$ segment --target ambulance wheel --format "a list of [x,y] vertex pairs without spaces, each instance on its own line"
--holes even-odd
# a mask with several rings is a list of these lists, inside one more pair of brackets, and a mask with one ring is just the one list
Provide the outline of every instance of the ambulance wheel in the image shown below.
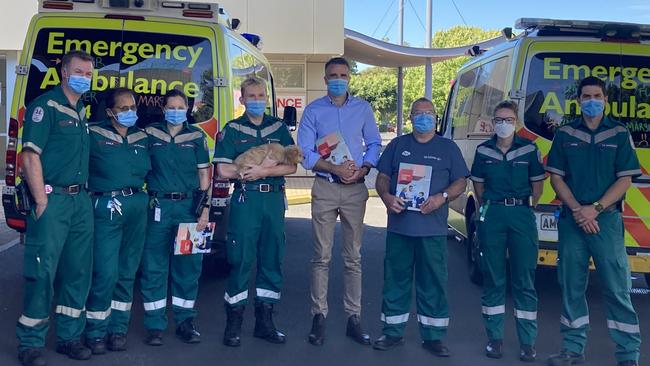
[[478,234],[476,229],[475,220],[472,220],[469,226],[468,236],[465,240],[467,249],[467,252],[469,275],[471,282],[479,286],[483,284],[483,279],[479,264],[480,249],[479,246]]

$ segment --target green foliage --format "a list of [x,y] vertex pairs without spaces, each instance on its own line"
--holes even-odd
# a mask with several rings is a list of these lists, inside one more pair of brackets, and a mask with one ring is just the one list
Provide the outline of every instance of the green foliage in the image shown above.
[[[351,93],[370,101],[379,124],[388,123],[394,124],[396,120],[397,69],[373,67],[354,75],[350,87]],[[476,27],[456,26],[449,29],[436,32],[432,40],[432,47],[437,48],[445,48],[465,46],[470,47],[481,41],[499,36],[500,32],[496,30],[484,30]],[[432,64],[432,100],[438,113],[443,112],[450,89],[451,81],[455,78],[457,70],[467,61],[468,57],[460,57],[453,59]],[[424,95],[424,66],[404,69],[404,119],[408,119],[410,103]],[[405,124],[405,131],[409,125]]]

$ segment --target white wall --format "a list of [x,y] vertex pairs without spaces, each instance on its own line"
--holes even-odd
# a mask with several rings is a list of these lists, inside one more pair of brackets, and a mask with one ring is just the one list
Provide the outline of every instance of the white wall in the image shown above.
[[0,50],[21,50],[30,19],[37,12],[38,8],[37,0],[0,0],[0,23],[2,26],[2,30],[0,33]]

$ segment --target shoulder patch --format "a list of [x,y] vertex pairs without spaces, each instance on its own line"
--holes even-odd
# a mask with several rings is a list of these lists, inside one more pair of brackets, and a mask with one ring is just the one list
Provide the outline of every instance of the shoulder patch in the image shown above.
[[44,117],[44,109],[41,107],[39,106],[34,109],[34,110],[31,118],[33,122],[37,122],[37,123],[42,121]]

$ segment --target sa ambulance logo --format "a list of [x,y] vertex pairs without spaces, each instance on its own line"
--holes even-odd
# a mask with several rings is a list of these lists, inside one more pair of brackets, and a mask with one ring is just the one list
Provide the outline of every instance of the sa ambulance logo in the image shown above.
[[408,151],[404,151],[400,154],[403,156],[407,157],[411,155],[412,154]]
[[44,117],[44,111],[42,107],[36,107],[34,110],[31,118],[33,122],[41,122]]

